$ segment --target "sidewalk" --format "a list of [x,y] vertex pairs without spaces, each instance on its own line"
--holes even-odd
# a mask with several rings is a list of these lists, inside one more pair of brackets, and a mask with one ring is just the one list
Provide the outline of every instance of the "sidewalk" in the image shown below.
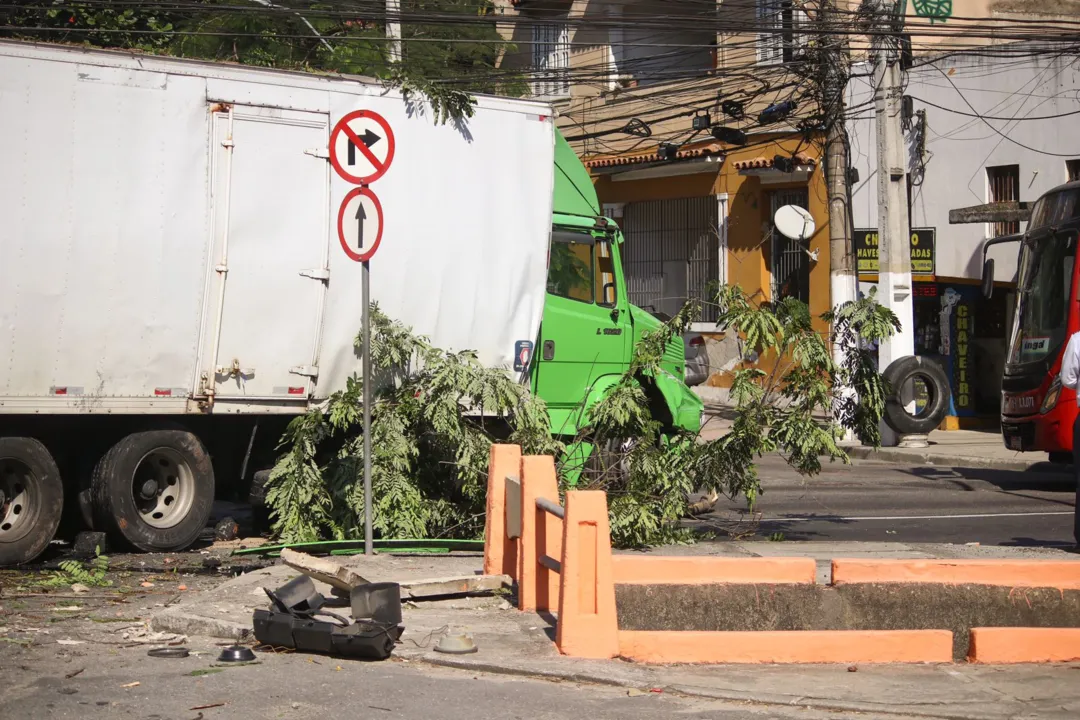
[[[841,444],[852,458],[897,463],[959,467],[993,468],[1005,470],[1071,473],[1070,466],[1050,463],[1047,454],[1042,452],[1023,453],[1007,449],[999,431],[963,430],[946,431],[936,430],[928,434],[929,446],[925,448],[883,447],[875,450],[855,442]],[[727,403],[726,394],[715,388],[706,388],[710,392],[696,391],[705,398],[707,421],[702,431],[702,439],[713,440],[724,435],[730,429],[736,410]]]
[[951,431],[935,430],[929,434],[929,448],[915,448],[883,447],[877,450],[855,444],[844,445],[850,457],[890,462],[959,467],[983,467],[1007,470],[1071,473],[1071,466],[1049,463],[1047,454],[1042,452],[1023,453],[1006,449],[1000,433],[995,431],[957,430]]
[[[504,596],[405,603],[403,610],[406,632],[394,655],[400,661],[491,673],[618,686],[631,694],[661,692],[769,706],[777,705],[923,717],[992,720],[1021,717],[1072,718],[1080,716],[1079,666],[1055,665],[993,667],[962,664],[933,665],[797,666],[644,665],[620,660],[584,660],[560,656],[555,647],[552,616],[518,612]],[[154,629],[185,634],[237,637],[249,631],[252,610],[267,603],[261,587],[275,588],[296,574],[290,567],[279,565],[239,576],[210,591],[185,597],[181,604],[159,611],[152,620]],[[1079,557],[1051,549],[1001,548],[893,543],[796,543],[734,542],[659,549],[659,554],[715,554],[739,556],[810,556],[823,561],[835,557],[1043,557],[1068,560]],[[354,557],[347,563],[372,580],[401,580],[479,573],[482,560],[479,556],[401,557],[381,555],[374,558]],[[480,651],[471,655],[448,655],[433,651],[440,637],[449,632],[471,634]],[[819,562],[819,582],[829,581],[823,573]]]

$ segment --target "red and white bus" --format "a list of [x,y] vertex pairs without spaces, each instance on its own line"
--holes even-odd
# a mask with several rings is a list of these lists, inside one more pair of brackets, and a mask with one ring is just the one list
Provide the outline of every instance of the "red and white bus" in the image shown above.
[[[1020,241],[1017,300],[1002,384],[1001,424],[1005,445],[1012,450],[1049,452],[1052,461],[1070,462],[1073,445],[1073,425],[1078,412],[1075,391],[1062,387],[1060,379],[1062,356],[1069,338],[1080,329],[1080,267],[1077,263],[1077,248],[1080,243],[1080,182],[1073,182],[1048,191],[1034,204],[1026,232],[1020,235],[996,238],[984,245],[984,258],[989,245]],[[984,259],[983,292],[989,296],[993,286],[993,259]]]

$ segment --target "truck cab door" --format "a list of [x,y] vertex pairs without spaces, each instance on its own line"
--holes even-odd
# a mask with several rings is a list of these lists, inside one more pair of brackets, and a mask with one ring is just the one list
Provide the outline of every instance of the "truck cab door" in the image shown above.
[[[576,419],[590,388],[600,378],[624,373],[629,363],[633,335],[624,288],[620,285],[616,251],[611,236],[579,229],[557,228],[552,233],[546,302],[541,328],[536,379],[536,393],[547,403],[552,416],[554,432],[576,432]],[[571,417],[575,426],[567,426]]]

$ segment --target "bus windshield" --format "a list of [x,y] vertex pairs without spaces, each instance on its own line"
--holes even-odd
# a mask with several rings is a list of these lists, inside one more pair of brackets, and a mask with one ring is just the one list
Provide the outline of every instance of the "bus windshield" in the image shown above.
[[1025,240],[1020,256],[1018,303],[1012,333],[1008,358],[1009,364],[1024,364],[1042,361],[1057,351],[1066,339],[1068,320],[1069,301],[1071,297],[1077,235],[1075,231],[1050,232]]

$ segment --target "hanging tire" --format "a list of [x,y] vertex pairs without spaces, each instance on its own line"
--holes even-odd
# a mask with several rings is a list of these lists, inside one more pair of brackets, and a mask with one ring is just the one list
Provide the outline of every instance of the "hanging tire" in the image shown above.
[[[907,356],[894,361],[882,375],[893,390],[886,401],[884,418],[889,427],[901,435],[912,434],[926,434],[937,428],[948,413],[950,392],[948,378],[939,364],[919,356]],[[908,413],[901,398],[901,391],[906,385],[915,380],[921,380],[926,388],[928,396],[928,401],[922,410],[914,414]]]
[[215,482],[212,461],[196,435],[182,430],[154,430],[130,434],[118,442],[97,463],[91,479],[91,499],[96,527],[118,536],[136,548],[149,552],[182,551],[196,541],[209,519],[214,498]]
[[63,487],[58,468],[51,454],[41,442],[32,438],[16,437],[0,437],[0,566],[16,565],[30,562],[43,552],[52,539],[60,522],[63,508]]

